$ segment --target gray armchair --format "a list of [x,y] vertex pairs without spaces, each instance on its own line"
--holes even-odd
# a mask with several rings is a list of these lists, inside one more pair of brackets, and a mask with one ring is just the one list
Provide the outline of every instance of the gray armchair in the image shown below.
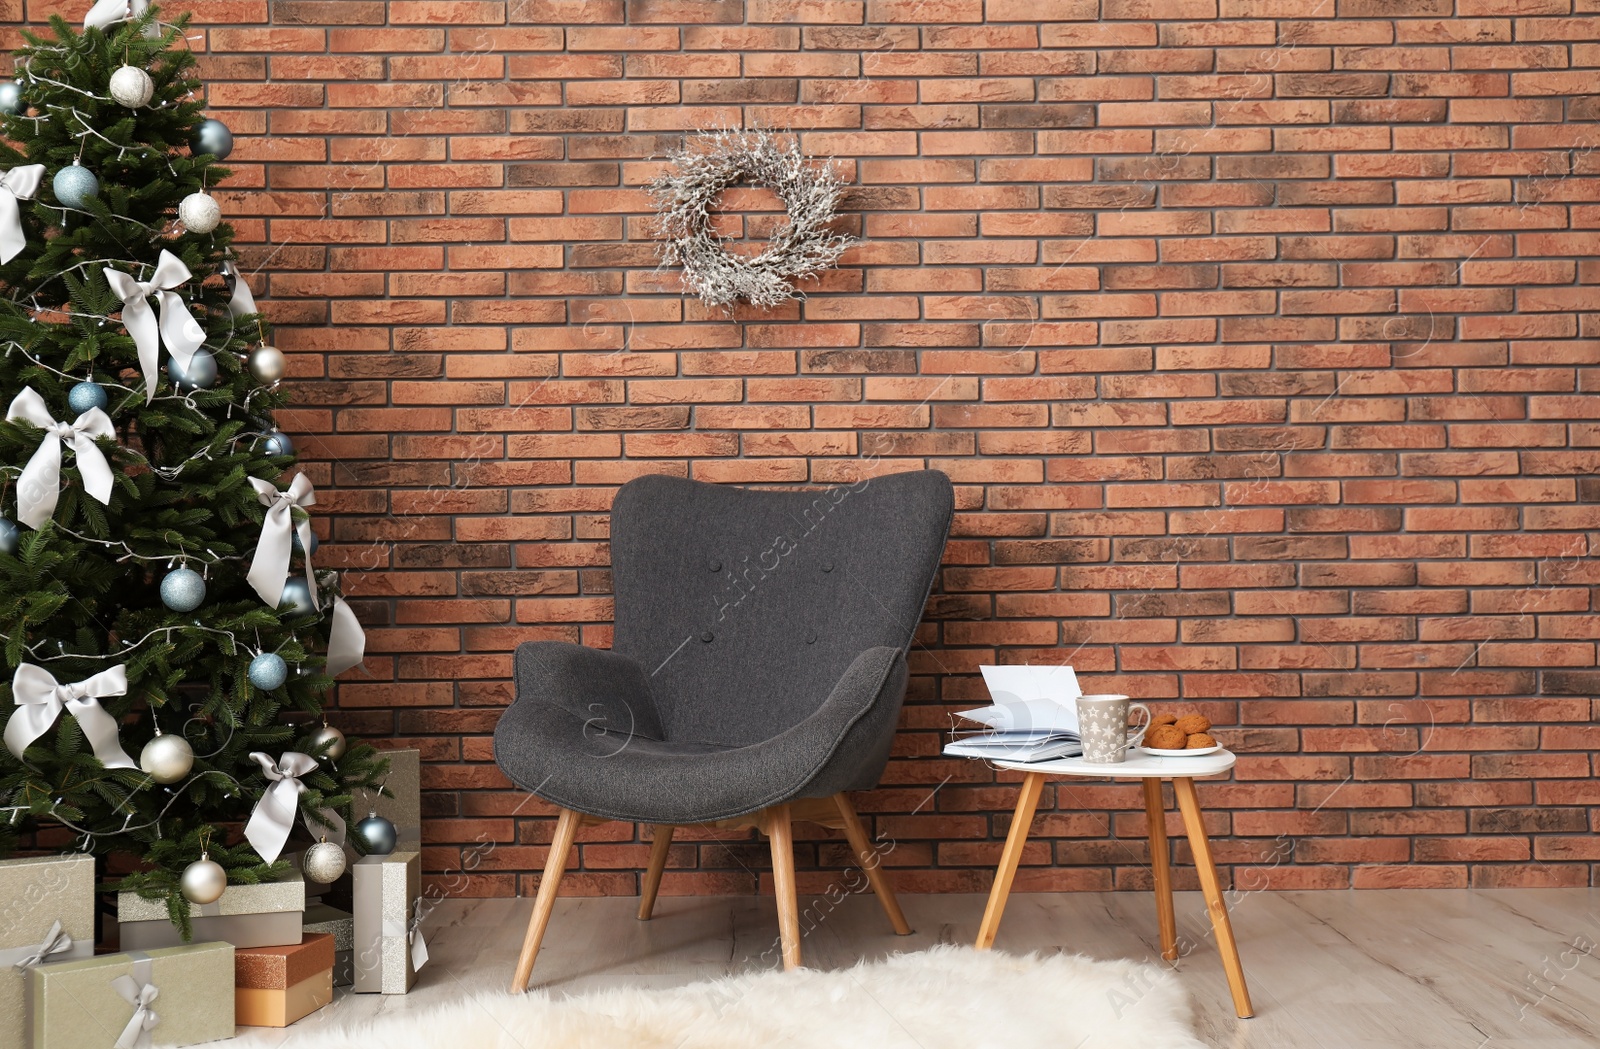
[[887,761],[907,680],[906,655],[936,574],[953,512],[953,487],[943,473],[928,471],[878,477],[849,487],[799,492],[757,491],[657,476],[638,478],[619,490],[611,514],[615,630],[611,651],[551,642],[526,643],[516,651],[516,698],[494,733],[496,761],[514,783],[562,809],[512,989],[526,989],[577,830],[582,823],[609,819],[657,824],[638,917],[649,919],[676,825],[756,826],[770,838],[785,967],[801,963],[791,827],[797,818],[843,829],[897,933],[911,932],[845,791],[874,788]]

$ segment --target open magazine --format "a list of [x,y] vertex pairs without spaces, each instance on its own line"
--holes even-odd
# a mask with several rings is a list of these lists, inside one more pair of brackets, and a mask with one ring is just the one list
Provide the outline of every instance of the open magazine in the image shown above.
[[1072,666],[1022,666],[980,666],[993,702],[990,706],[962,711],[958,715],[983,727],[957,733],[957,738],[944,747],[945,755],[1009,761],[1032,762],[1082,754],[1075,699],[1081,694]]

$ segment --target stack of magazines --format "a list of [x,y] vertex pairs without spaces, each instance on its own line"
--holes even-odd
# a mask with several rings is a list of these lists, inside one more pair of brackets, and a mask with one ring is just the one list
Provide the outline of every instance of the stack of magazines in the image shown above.
[[1036,762],[1082,754],[1075,698],[1081,694],[1072,666],[986,666],[980,667],[993,702],[990,706],[963,711],[957,715],[984,727],[956,733],[956,738],[944,747],[944,754],[997,761]]

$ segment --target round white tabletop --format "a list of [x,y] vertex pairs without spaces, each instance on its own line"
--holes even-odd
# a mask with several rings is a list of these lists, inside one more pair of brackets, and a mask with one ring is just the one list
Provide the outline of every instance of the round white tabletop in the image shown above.
[[1081,756],[1034,762],[995,761],[995,765],[1009,770],[1095,778],[1193,778],[1221,774],[1234,766],[1236,759],[1231,751],[1223,750],[1210,754],[1193,757],[1156,756],[1139,752],[1129,755],[1123,763],[1103,764],[1086,762]]

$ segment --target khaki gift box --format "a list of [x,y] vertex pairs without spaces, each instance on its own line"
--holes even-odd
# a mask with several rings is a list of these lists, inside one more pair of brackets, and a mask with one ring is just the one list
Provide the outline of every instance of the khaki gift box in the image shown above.
[[307,934],[300,944],[236,950],[235,955],[236,1023],[242,1026],[287,1027],[332,1001],[335,937],[331,934]]
[[[0,1049],[23,1049],[29,1028],[26,971],[18,966],[40,954],[46,946],[61,948],[38,961],[56,962],[89,957],[94,952],[95,860],[86,854],[24,858],[0,862],[0,900],[6,903],[0,918]],[[53,929],[61,935],[52,938]]]
[[416,927],[420,888],[420,853],[398,851],[385,856],[367,856],[352,866],[355,934],[353,992],[361,993],[406,994],[414,985],[416,974],[414,957],[426,958],[425,949],[417,950],[422,934]]
[[143,1027],[152,1046],[185,1046],[234,1036],[234,982],[233,946],[225,943],[206,943],[148,951],[135,951],[36,967],[29,972],[33,1049],[110,1049],[140,1016],[136,1005],[122,990],[153,987],[156,993],[142,995],[149,1007]]
[[[300,944],[305,903],[305,887],[302,874],[293,868],[277,880],[256,885],[230,885],[218,900],[209,904],[189,904],[194,941],[224,941],[238,948]],[[181,933],[171,922],[164,900],[147,900],[133,892],[118,893],[118,917],[122,949],[143,951],[182,945]]]

